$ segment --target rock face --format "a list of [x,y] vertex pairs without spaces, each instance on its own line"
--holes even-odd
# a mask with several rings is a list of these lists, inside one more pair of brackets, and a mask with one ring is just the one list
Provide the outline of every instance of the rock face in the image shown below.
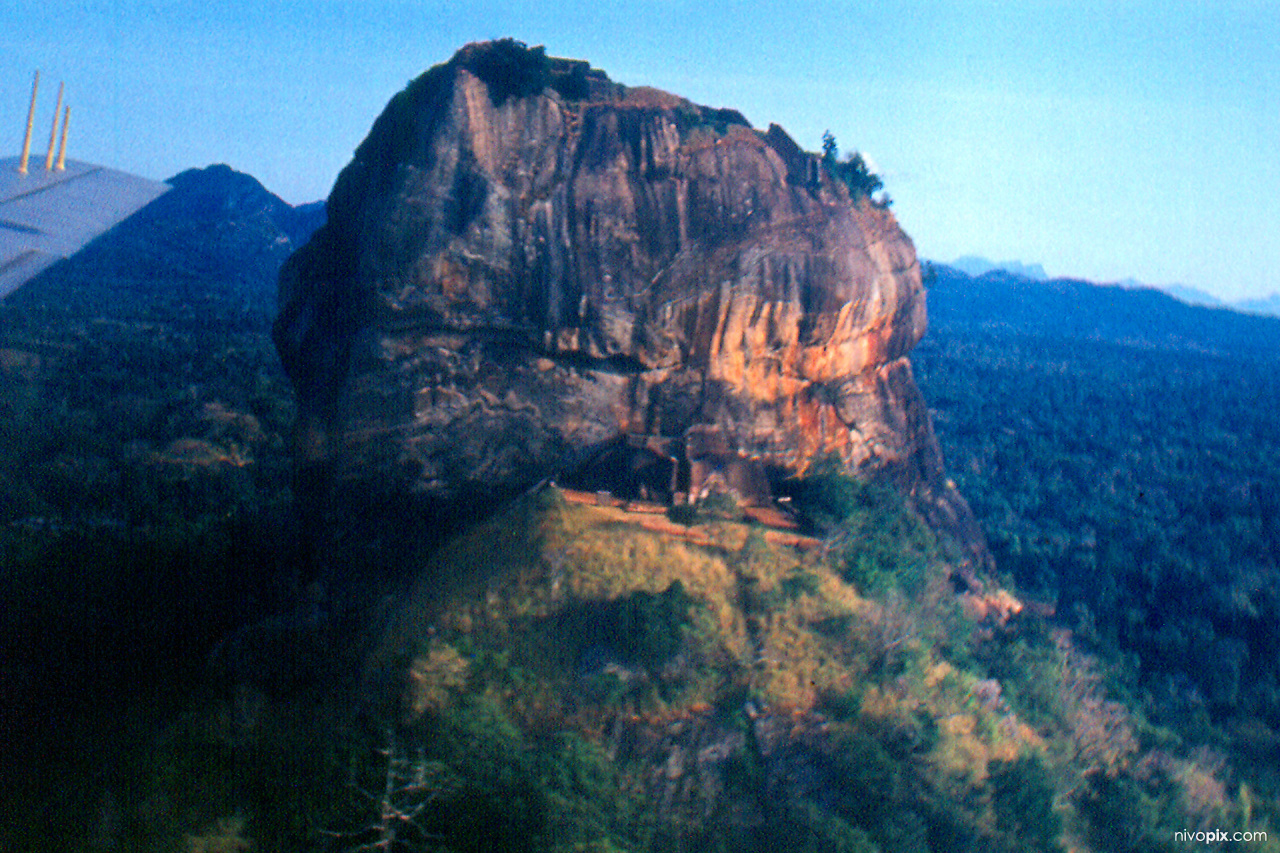
[[968,524],[968,508],[945,480],[939,452],[907,355],[926,330],[925,300],[914,247],[886,208],[856,199],[778,126],[756,132],[738,112],[702,107],[656,89],[623,87],[589,66],[508,41],[470,46],[417,79],[391,101],[338,180],[328,202],[328,224],[283,269],[276,343],[299,394],[299,452],[303,462],[327,464],[336,478],[445,500],[524,486],[570,470],[590,449],[621,436],[683,437],[691,428],[714,429],[732,451],[779,476],[802,471],[816,458],[835,453],[852,472],[890,478],[931,517],[952,528]]

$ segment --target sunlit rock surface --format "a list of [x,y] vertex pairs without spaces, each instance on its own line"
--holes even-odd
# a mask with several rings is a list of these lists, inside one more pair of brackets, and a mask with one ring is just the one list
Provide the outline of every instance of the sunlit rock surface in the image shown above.
[[715,426],[736,454],[754,457],[778,476],[802,471],[816,458],[836,453],[852,472],[891,478],[929,516],[981,550],[967,507],[946,481],[937,445],[906,356],[926,330],[925,300],[914,246],[888,210],[850,194],[777,126],[757,132],[736,111],[703,107],[654,89],[623,87],[583,62],[550,58],[507,41],[469,46],[416,80],[391,101],[338,180],[328,202],[328,224],[283,270],[276,342],[299,393],[298,451],[305,462],[326,464],[339,481],[358,481],[444,500],[523,487],[571,469],[587,450],[621,434],[681,437],[692,427]]

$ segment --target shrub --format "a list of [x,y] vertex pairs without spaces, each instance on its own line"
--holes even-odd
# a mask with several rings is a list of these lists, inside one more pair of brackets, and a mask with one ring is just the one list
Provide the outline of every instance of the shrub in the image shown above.
[[[822,162],[828,174],[846,186],[854,203],[869,198],[876,192],[883,188],[883,182],[879,176],[871,172],[860,152],[854,152],[843,159],[839,159],[837,141],[829,131],[823,135],[823,153]],[[887,200],[882,206],[888,206]]]
[[1061,819],[1053,810],[1054,788],[1047,772],[1040,760],[1034,756],[1023,756],[1013,761],[993,763],[990,769],[990,785],[997,828],[1019,842],[1024,850],[1055,851],[1060,849],[1058,838],[1061,828]]
[[702,521],[712,521],[719,520],[736,521],[741,519],[743,514],[739,503],[732,495],[719,492],[713,492],[697,502],[695,506],[698,518]]
[[881,597],[896,588],[914,600],[926,587],[928,564],[936,555],[936,542],[923,521],[906,507],[901,497],[890,487],[853,478],[841,470],[838,460],[828,459],[818,464],[809,476],[784,482],[780,490],[792,497],[794,505],[812,524],[827,535],[829,546],[843,578],[865,592]]
[[607,615],[607,622],[617,640],[619,649],[629,660],[647,667],[660,666],[677,652],[683,639],[684,630],[689,621],[689,609],[694,602],[685,591],[682,583],[676,580],[661,594],[638,591],[614,604]]
[[617,655],[626,664],[652,669],[659,668],[679,651],[691,622],[690,610],[696,601],[687,594],[681,581],[676,581],[660,594],[639,590],[624,597],[606,602],[587,602],[568,609],[559,616],[559,630],[566,643],[578,649],[578,657],[587,650],[598,647]]

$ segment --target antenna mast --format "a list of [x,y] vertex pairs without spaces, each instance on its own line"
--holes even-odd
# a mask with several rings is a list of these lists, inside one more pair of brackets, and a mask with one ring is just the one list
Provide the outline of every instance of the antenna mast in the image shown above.
[[37,70],[34,77],[30,104],[23,147],[18,170],[20,174],[27,174],[31,140],[39,80],[39,71]]
[[46,172],[52,171],[54,161],[55,149],[55,144],[57,140],[58,122],[59,114],[62,110],[62,102],[65,82],[60,82],[52,123],[47,153],[44,167]]
[[62,127],[58,157],[55,167],[56,171],[65,171],[65,159],[67,135],[70,107],[64,107]]

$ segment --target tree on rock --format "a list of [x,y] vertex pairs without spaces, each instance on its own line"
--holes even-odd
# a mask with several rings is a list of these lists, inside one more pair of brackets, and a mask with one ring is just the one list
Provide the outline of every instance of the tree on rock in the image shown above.
[[855,203],[864,198],[869,198],[877,191],[883,188],[883,182],[877,174],[870,172],[865,160],[859,152],[855,151],[843,160],[839,159],[839,149],[835,136],[829,130],[823,133],[822,144],[822,162],[830,175],[845,185]]

